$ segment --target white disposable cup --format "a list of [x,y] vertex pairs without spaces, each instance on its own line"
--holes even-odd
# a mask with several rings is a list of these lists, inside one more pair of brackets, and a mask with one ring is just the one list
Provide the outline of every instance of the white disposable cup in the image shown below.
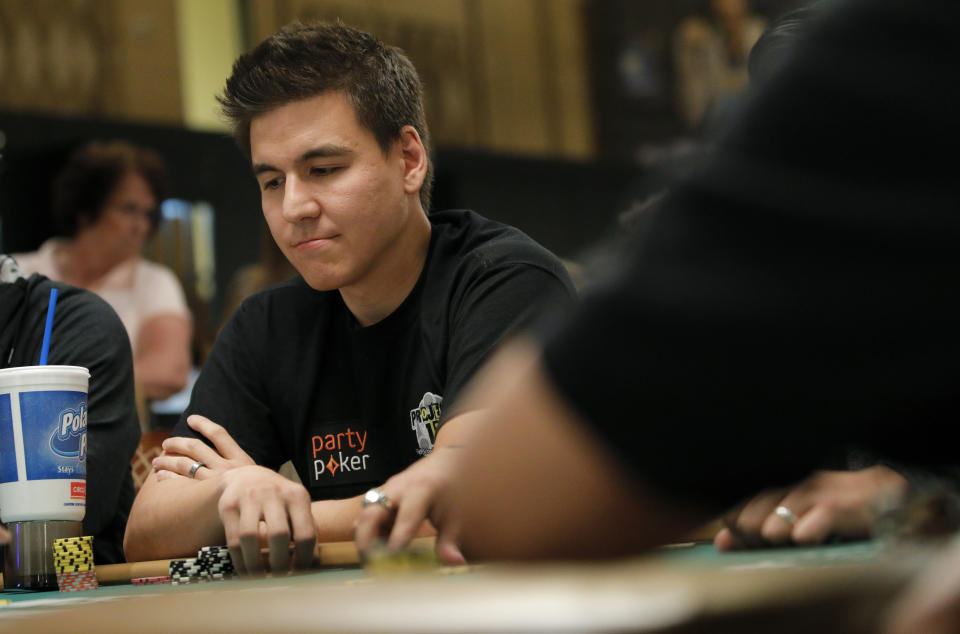
[[0,518],[4,523],[21,521],[44,520],[83,521],[86,505],[86,452],[87,398],[90,374],[87,368],[72,366],[28,366],[0,370]]

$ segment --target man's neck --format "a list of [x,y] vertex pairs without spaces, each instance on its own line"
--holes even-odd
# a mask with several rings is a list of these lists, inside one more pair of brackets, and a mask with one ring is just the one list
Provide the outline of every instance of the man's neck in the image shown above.
[[372,325],[386,318],[400,306],[416,285],[424,266],[428,254],[431,234],[431,226],[425,214],[419,208],[412,216],[405,231],[362,280],[356,284],[339,289],[344,302],[363,328]]

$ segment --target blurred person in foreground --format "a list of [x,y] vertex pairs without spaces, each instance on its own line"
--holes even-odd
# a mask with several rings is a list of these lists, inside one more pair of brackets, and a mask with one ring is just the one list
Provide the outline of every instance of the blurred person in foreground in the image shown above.
[[[89,369],[86,472],[86,509],[83,525],[84,534],[93,536],[94,559],[97,564],[123,563],[122,542],[126,523],[134,497],[134,489],[130,462],[139,441],[140,433],[135,404],[131,353],[128,339],[118,317],[108,304],[93,293],[50,280],[38,274],[23,277],[13,258],[0,253],[0,368],[36,365],[40,356],[47,308],[51,289],[58,289],[58,298],[51,336],[48,361],[52,365],[72,365]],[[0,527],[0,542],[4,541],[4,530]]]
[[[269,547],[269,568],[284,571],[290,566],[290,541],[295,543],[294,566],[310,566],[315,541],[348,540],[363,500],[387,507],[392,503],[374,488],[412,463],[451,453],[480,413],[457,405],[458,392],[497,345],[512,332],[527,325],[547,303],[570,304],[574,288],[560,261],[520,231],[464,210],[429,212],[432,171],[421,84],[411,61],[399,50],[344,24],[296,24],[282,29],[236,61],[221,102],[260,187],[263,213],[275,242],[301,275],[248,298],[222,330],[194,388],[191,403],[137,496],[124,542],[130,558],[153,559],[195,552],[200,546],[227,543],[236,566],[249,572],[260,571],[261,538]],[[294,483],[275,472],[287,460],[292,461],[303,484]]]
[[632,554],[670,540],[765,489],[788,486],[808,476],[825,457],[856,443],[903,463],[934,467],[956,464],[955,447],[929,440],[944,435],[960,404],[960,312],[957,244],[960,240],[960,196],[952,163],[942,160],[960,143],[960,95],[949,81],[960,60],[960,4],[946,0],[853,0],[835,3],[818,18],[780,71],[751,95],[745,108],[711,153],[640,222],[620,270],[592,287],[570,317],[533,340],[518,341],[497,355],[463,399],[486,404],[483,431],[463,440],[462,455],[445,465],[422,462],[384,484],[398,509],[367,508],[359,519],[355,538],[362,550],[383,534],[392,548],[402,547],[423,515],[439,530],[438,540],[476,558],[594,557]]
[[[882,456],[858,443],[842,452],[799,484],[762,492],[724,517],[727,526],[720,530],[714,541],[719,550],[729,550],[791,543],[811,545],[834,539],[861,539],[871,537],[893,509],[937,496],[957,497],[960,484],[960,460],[944,465],[920,465],[901,462]],[[824,2],[815,2],[778,17],[763,34],[752,49],[748,61],[751,85],[756,86],[772,79],[790,56],[810,23],[826,8]],[[938,443],[937,437],[929,437],[929,442]]]
[[147,238],[156,231],[160,221],[159,205],[165,197],[167,187],[164,166],[158,154],[122,141],[88,143],[77,150],[55,181],[53,196],[54,215],[59,236],[45,241],[37,252],[15,255],[25,272],[42,274],[52,279],[95,292],[108,302],[119,315],[128,334],[133,352],[135,378],[144,398],[161,401],[184,388],[189,375],[192,320],[179,282],[168,268],[141,258],[140,253]]

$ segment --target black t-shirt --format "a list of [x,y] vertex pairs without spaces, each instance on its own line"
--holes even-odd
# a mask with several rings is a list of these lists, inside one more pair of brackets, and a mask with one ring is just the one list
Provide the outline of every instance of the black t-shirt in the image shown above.
[[[126,523],[134,496],[130,462],[140,438],[140,429],[135,405],[133,367],[129,338],[119,318],[109,305],[93,293],[34,275],[11,283],[0,283],[0,367],[35,366],[39,359],[50,289],[58,288],[58,297],[48,359],[50,365],[71,365],[85,367],[90,371],[88,398],[86,514],[83,523],[84,534],[94,536],[94,557],[97,564],[123,563],[122,544]],[[13,359],[7,362],[12,347]]]
[[751,96],[737,122],[710,156],[640,223],[621,272],[586,296],[572,319],[546,338],[544,363],[557,388],[642,481],[680,497],[724,507],[767,487],[796,481],[838,447],[858,444],[905,463],[936,466],[958,462],[956,447],[942,441],[960,409],[960,199],[955,156],[960,143],[960,101],[956,78],[960,62],[960,4],[952,0],[870,0],[838,3],[808,29],[781,71]]
[[519,231],[467,211],[448,211],[431,214],[432,233],[426,264],[414,289],[395,312],[372,326],[360,327],[337,291],[314,291],[299,277],[259,293],[244,302],[221,333],[197,381],[190,404],[173,434],[194,435],[184,420],[195,412],[221,424],[257,463],[275,469],[290,459],[314,500],[349,497],[380,483],[431,450],[439,426],[457,413],[455,397],[502,338],[535,319],[540,308],[554,302],[558,308],[571,302],[574,292],[564,267],[554,256]]

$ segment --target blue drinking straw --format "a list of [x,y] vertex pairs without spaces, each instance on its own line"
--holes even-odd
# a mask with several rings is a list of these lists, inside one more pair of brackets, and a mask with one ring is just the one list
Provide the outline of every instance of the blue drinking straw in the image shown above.
[[40,359],[38,365],[42,366],[47,364],[47,360],[51,335],[58,292],[56,288],[50,290],[50,296],[48,306]]

